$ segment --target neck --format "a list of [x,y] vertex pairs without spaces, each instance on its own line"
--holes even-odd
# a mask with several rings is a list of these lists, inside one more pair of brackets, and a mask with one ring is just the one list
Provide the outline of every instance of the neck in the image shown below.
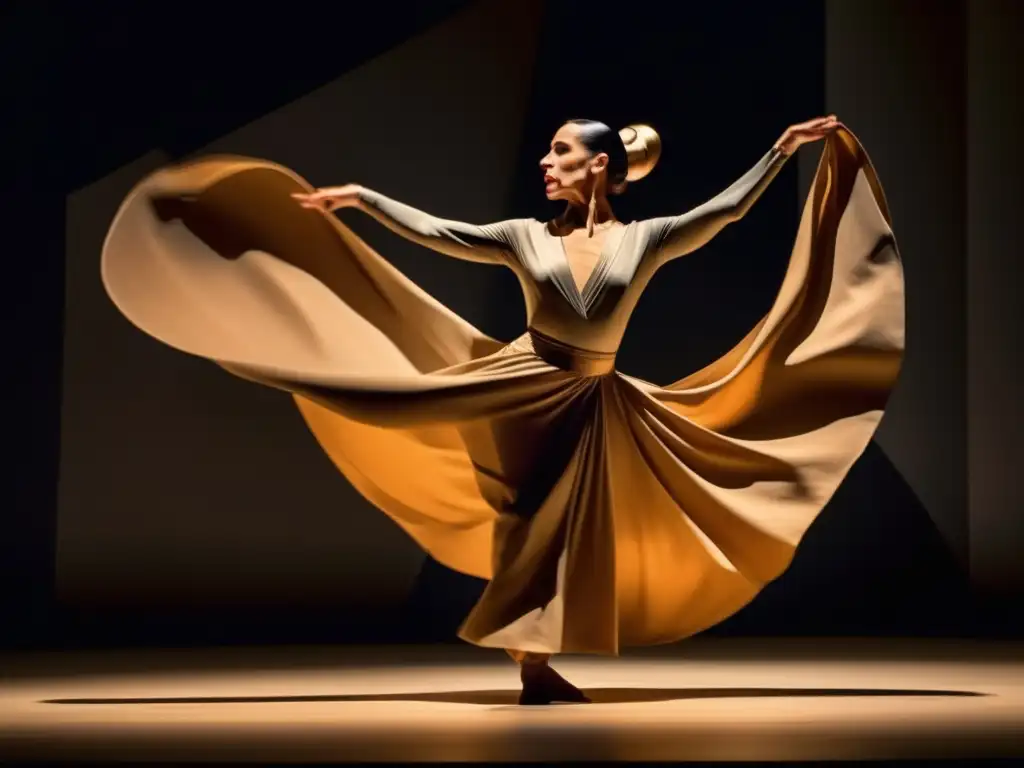
[[[557,220],[561,225],[573,228],[579,228],[586,227],[589,214],[589,204],[570,202]],[[595,224],[598,225],[617,220],[607,198],[602,195],[597,198],[595,213]]]

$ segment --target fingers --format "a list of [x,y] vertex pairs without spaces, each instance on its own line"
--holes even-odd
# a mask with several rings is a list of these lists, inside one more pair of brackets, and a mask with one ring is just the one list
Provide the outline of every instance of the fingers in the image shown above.
[[822,138],[843,126],[838,120],[835,115],[831,115],[803,123],[799,128],[797,132],[802,137],[809,140],[813,140]]
[[318,201],[328,199],[334,196],[330,191],[318,190],[311,193],[291,193],[291,197],[298,199],[304,199],[312,201]]
[[296,198],[301,207],[321,209],[327,206],[328,201],[321,199],[315,199],[307,197],[297,198]]
[[300,206],[305,209],[316,210],[320,212],[326,212],[330,210],[331,205],[333,198],[329,195],[320,192],[308,193],[292,193],[291,197],[299,202]]
[[827,119],[819,128],[820,136],[824,136],[834,132],[842,126],[842,125],[834,116]]
[[799,128],[806,131],[810,131],[830,129],[839,125],[836,115],[832,114],[827,116],[817,118],[806,122],[800,125]]

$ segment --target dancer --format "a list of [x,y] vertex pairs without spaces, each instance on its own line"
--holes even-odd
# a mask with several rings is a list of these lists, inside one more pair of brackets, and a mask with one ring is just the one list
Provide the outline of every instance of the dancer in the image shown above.
[[[618,222],[608,198],[651,171],[661,151],[657,133],[645,125],[614,131],[597,121],[573,120],[559,128],[541,165],[547,196],[567,206],[549,223],[521,218],[480,226],[440,219],[355,184],[316,190],[285,168],[249,158],[212,157],[164,169],[142,181],[121,206],[103,248],[102,273],[109,296],[136,326],[175,348],[208,358],[239,377],[290,392],[319,443],[352,483],[438,561],[489,582],[458,634],[471,643],[504,649],[521,664],[522,704],[588,700],[547,663],[558,652],[617,654],[623,646],[672,642],[700,631],[733,614],[785,570],[802,536],[870,440],[898,373],[903,349],[903,275],[880,185],[864,151],[850,132],[831,116],[792,126],[746,174],[716,197],[684,215]],[[824,148],[780,290],[771,310],[734,349],[707,367],[664,387],[616,371],[615,356],[631,313],[648,282],[664,264],[697,249],[747,212],[798,146],[825,138]],[[410,240],[456,258],[505,266],[517,274],[526,303],[528,331],[508,345],[487,337],[406,279],[328,212],[355,207]]]

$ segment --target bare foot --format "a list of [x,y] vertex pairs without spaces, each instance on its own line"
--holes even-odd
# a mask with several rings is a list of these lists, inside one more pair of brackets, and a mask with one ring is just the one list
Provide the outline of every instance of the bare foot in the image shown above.
[[519,705],[548,705],[556,702],[571,703],[590,703],[590,699],[579,689],[567,681],[546,663],[523,663],[521,667],[521,679],[523,686],[519,701]]

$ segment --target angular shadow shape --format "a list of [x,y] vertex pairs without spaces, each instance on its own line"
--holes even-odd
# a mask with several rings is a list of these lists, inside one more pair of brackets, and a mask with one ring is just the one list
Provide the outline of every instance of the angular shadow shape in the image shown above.
[[[85,705],[140,704],[306,703],[327,702],[405,702],[470,704],[490,706],[517,705],[519,692],[515,690],[482,690],[405,693],[272,696],[155,697],[111,698],[67,698],[43,700],[39,703]],[[650,703],[704,699],[749,698],[781,698],[810,697],[814,698],[927,696],[932,697],[979,697],[990,695],[975,691],[854,688],[687,688],[673,689],[651,688],[593,688],[585,691],[596,704]]]
[[714,635],[890,635],[927,636],[954,634],[970,628],[971,598],[968,578],[927,510],[880,445],[873,441],[853,467],[833,498],[807,532],[788,570],[774,582],[767,585],[752,603],[707,633]]

